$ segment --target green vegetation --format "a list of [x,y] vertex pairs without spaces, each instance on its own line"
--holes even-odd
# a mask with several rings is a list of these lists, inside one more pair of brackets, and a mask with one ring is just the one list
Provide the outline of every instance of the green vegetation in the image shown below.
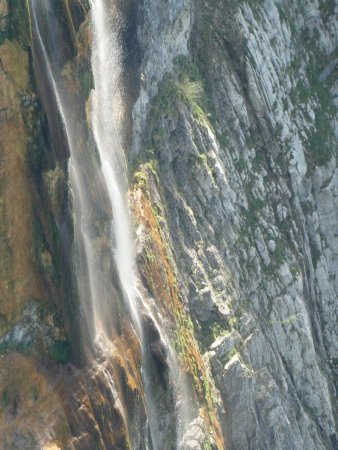
[[291,90],[290,96],[293,104],[297,104],[298,101],[302,104],[306,104],[311,97],[311,91],[310,87],[305,80],[299,80],[297,84],[296,88]]
[[210,437],[209,438],[208,436],[203,444],[202,450],[213,450],[214,447],[211,442]]
[[25,342],[27,343],[22,342],[18,342],[12,341],[8,340],[10,341],[2,342],[0,344],[0,355],[10,351],[26,354],[30,349],[31,347],[31,342]]
[[300,314],[289,315],[286,319],[280,320],[270,321],[269,324],[271,325],[276,324],[287,325],[291,325],[293,324],[302,318],[304,317],[302,316],[304,315]]
[[4,279],[11,280],[12,276],[13,264],[13,251],[8,237],[6,225],[6,221],[2,220],[0,224],[0,276]]
[[63,270],[62,263],[62,246],[60,232],[54,216],[50,213],[49,218],[50,227],[52,232],[53,246],[53,265],[54,267],[53,274],[57,280],[61,280],[62,270]]
[[329,114],[323,113],[318,110],[316,114],[315,125],[314,129],[308,134],[308,138],[307,142],[311,153],[309,156],[311,161],[315,164],[319,165],[323,165],[327,163],[331,158],[334,152],[336,145],[335,139],[331,125],[331,119]]
[[42,275],[46,273],[47,268],[43,256],[44,253],[47,249],[47,242],[44,234],[43,227],[38,216],[36,214],[33,219],[33,249],[32,247],[33,258],[39,269]]
[[172,73],[166,75],[159,85],[157,94],[153,100],[148,116],[149,127],[152,133],[145,147],[155,149],[159,148],[166,138],[168,132],[162,120],[169,118],[175,122],[178,118],[179,111],[178,104],[184,104],[191,111],[195,119],[203,126],[207,126],[212,120],[213,115],[210,108],[211,102],[209,102],[206,95],[203,81],[197,66],[187,57],[180,56],[176,59]]
[[[10,409],[12,414],[16,414],[17,409],[19,405],[20,401],[17,389],[15,385],[11,384],[4,389],[0,397],[0,406],[4,409]],[[8,448],[7,446],[6,449]]]
[[41,112],[41,107],[39,103],[32,115],[23,113],[23,117],[28,136],[29,136],[26,153],[26,163],[30,174],[38,184],[42,183],[42,171],[48,168],[51,158],[50,145],[47,144],[50,138],[48,124],[46,116],[43,116]]
[[285,261],[286,257],[286,248],[285,243],[283,239],[279,238],[280,239],[275,240],[276,246],[275,250],[273,254],[273,262],[278,266],[279,266]]
[[66,340],[57,340],[52,342],[52,343],[48,348],[48,354],[56,363],[60,364],[64,364],[66,363],[70,360],[71,350],[69,342]]
[[[313,53],[311,53],[309,63],[307,67],[307,75],[310,85],[310,91],[317,101],[319,105],[315,112],[316,116],[313,130],[308,135],[307,143],[310,151],[308,155],[309,159],[313,164],[322,165],[328,162],[331,158],[337,146],[331,124],[332,119],[336,113],[336,108],[333,103],[330,91],[331,86],[335,79],[335,70],[326,80],[320,81],[320,74],[333,58],[337,56],[337,51],[332,55],[328,56],[323,54],[320,50],[316,49],[315,41],[312,44]],[[304,95],[304,100],[308,100],[309,96]]]
[[160,83],[158,87],[158,92],[152,102],[152,106],[149,113],[149,117],[150,124],[156,126],[158,122],[162,116],[170,115],[175,117],[176,110],[175,105],[178,99],[178,91],[175,82],[171,79],[169,75],[166,75]]
[[[260,213],[261,210],[264,205],[262,201],[260,199],[256,199],[251,202],[248,198],[249,202],[248,209],[242,209],[242,214],[245,219],[246,223],[246,226],[250,227],[253,229],[257,227],[259,223]],[[244,231],[244,235],[248,235],[248,231],[245,227]]]
[[320,8],[321,13],[324,23],[325,23],[331,19],[329,18],[334,18],[335,9],[336,1],[334,0],[325,0],[327,1],[320,2],[319,8]]
[[227,354],[225,363],[226,363],[232,359],[236,354],[239,354],[239,350],[236,346]]
[[1,404],[6,408],[11,404],[11,400],[10,398],[11,396],[8,390],[7,389],[3,391],[1,399]]
[[246,169],[247,165],[247,164],[243,157],[241,157],[238,161],[236,165],[236,167],[239,172],[240,173],[244,171]]
[[290,268],[291,273],[293,277],[293,278],[297,278],[298,276],[301,272],[301,270],[298,264],[293,264]]
[[320,259],[321,253],[320,251],[314,243],[310,241],[310,247],[311,255],[313,266],[316,269],[318,263]]
[[305,215],[309,215],[313,213],[314,211],[314,207],[312,203],[313,202],[307,201],[302,204],[302,208],[303,212]]
[[2,43],[7,37],[11,40],[17,40],[21,42],[24,46],[28,46],[31,41],[31,31],[29,13],[29,5],[28,0],[10,0],[8,3],[9,12],[8,23],[8,28],[7,32],[0,33],[0,43]]
[[219,337],[225,335],[227,332],[225,325],[218,322],[213,322],[211,325],[212,342],[213,341],[214,341]]
[[239,320],[241,316],[242,312],[241,310],[238,310],[234,316],[230,318],[229,317],[228,324],[229,328],[232,329],[237,327]]
[[[67,363],[70,359],[71,353],[71,348],[69,342],[66,340],[57,340],[51,342],[47,349],[47,353],[49,357],[59,364],[63,364]],[[32,341],[22,342],[9,341],[4,342],[0,343],[0,355],[9,352],[14,352],[21,353],[26,355],[31,354],[35,354],[36,349]]]
[[[326,80],[320,80],[320,75],[325,68],[336,58],[338,54],[337,50],[328,55],[321,50],[318,44],[319,36],[315,29],[312,34],[307,28],[300,30],[296,28],[290,9],[287,5],[278,5],[280,20],[287,23],[290,28],[294,42],[298,46],[299,50],[289,68],[291,78],[299,79],[299,73],[306,72],[290,92],[290,99],[294,107],[293,115],[297,114],[297,108],[300,106],[304,112],[303,106],[310,101],[315,101],[318,105],[315,111],[316,117],[314,125],[304,141],[307,159],[310,166],[326,164],[337,150],[334,134],[330,123],[336,113],[336,109],[333,104],[330,89],[337,77],[337,71],[333,70]],[[328,0],[321,3],[320,8],[322,17],[325,22],[334,16],[334,0]],[[302,11],[304,5],[298,4],[297,10]],[[289,107],[285,99],[284,108],[288,109]],[[304,61],[309,61],[304,68]]]
[[190,106],[195,116],[201,124],[203,123],[207,123],[206,115],[204,111],[200,105],[201,100],[203,97],[203,86],[201,81],[189,81],[189,79],[186,79],[181,82],[178,82],[177,86],[183,100],[185,104]]

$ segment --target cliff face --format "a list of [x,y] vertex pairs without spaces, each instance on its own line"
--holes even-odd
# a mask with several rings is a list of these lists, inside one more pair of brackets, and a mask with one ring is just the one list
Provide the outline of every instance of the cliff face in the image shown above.
[[[220,411],[227,447],[235,449],[328,449],[337,447],[337,384],[337,226],[338,222],[337,195],[337,12],[334,2],[281,2],[272,0],[249,2],[210,1],[206,2],[172,1],[165,4],[143,4],[145,11],[139,34],[144,57],[141,69],[141,94],[134,108],[135,137],[133,157],[137,167],[133,189],[146,189],[157,218],[157,225],[171,256],[170,260],[177,277],[180,297],[189,312],[204,359],[210,362],[212,375],[219,390]],[[140,265],[144,266],[144,254],[151,248],[144,237],[145,222],[139,219]]]
[[[123,321],[119,335],[109,356],[102,354],[94,360],[89,357],[92,350],[84,339],[88,326],[83,317],[75,280],[73,214],[68,170],[69,145],[44,59],[37,41],[32,2],[0,1],[1,36],[0,55],[1,141],[0,158],[1,251],[0,280],[1,291],[0,312],[0,449],[61,449],[128,448],[127,426],[132,429],[134,418],[142,428],[143,418],[132,416],[138,413],[144,416],[140,380],[140,345],[127,322]],[[70,4],[61,1],[53,3],[57,11],[53,30],[45,28],[43,37],[47,40],[48,32],[55,32],[54,39],[63,39],[65,51],[61,52],[59,63],[67,83],[67,92],[76,106],[77,120],[85,129],[85,104],[92,86],[88,2],[75,1]],[[121,404],[121,389],[131,411],[127,418]],[[101,213],[104,202],[95,209]],[[139,432],[140,440],[145,437]]]
[[[337,7],[334,1],[220,1],[184,0],[156,1],[114,2],[124,18],[120,40],[124,48],[126,137],[130,178],[130,202],[135,222],[138,267],[144,296],[149,298],[189,383],[189,405],[184,405],[191,424],[179,443],[181,450],[214,449],[333,449],[337,448],[338,310],[338,222],[337,119]],[[0,448],[73,449],[149,448],[140,343],[125,312],[119,310],[111,354],[89,359],[83,344],[85,323],[75,282],[73,212],[68,172],[69,145],[34,42],[30,2],[0,0],[0,290]],[[92,88],[90,10],[88,1],[56,1],[58,29],[66,48],[60,63],[71,99],[76,103],[84,147],[93,148],[88,97]],[[144,319],[155,383],[153,403],[159,412],[159,441],[164,449],[176,449],[177,409],[171,404],[175,381],[168,381],[159,353],[158,332],[145,315]],[[98,260],[106,273],[107,221],[111,213],[93,182],[93,207],[88,212],[96,230]],[[106,217],[97,225],[94,215]]]
[[[35,445],[32,430],[42,431],[47,420],[53,423],[62,422],[53,386],[55,381],[50,383],[45,374],[37,369],[38,360],[49,357],[53,366],[68,358],[69,349],[64,330],[56,306],[62,295],[62,286],[52,254],[57,245],[58,234],[55,228],[55,217],[50,215],[51,209],[46,203],[46,184],[35,176],[43,166],[54,164],[55,170],[50,172],[50,182],[60,186],[63,176],[62,169],[56,170],[54,157],[46,160],[45,124],[39,101],[31,79],[31,60],[28,48],[30,37],[27,7],[16,2],[0,1],[1,25],[1,44],[0,48],[1,70],[1,139],[1,198],[1,253],[0,276],[1,295],[0,328],[1,367],[0,371],[1,401],[0,413],[1,447],[6,449],[12,436],[16,435],[12,448],[22,448],[22,435],[26,436],[28,445]],[[62,192],[56,199],[60,209],[62,204]],[[30,408],[33,412],[27,417]]]

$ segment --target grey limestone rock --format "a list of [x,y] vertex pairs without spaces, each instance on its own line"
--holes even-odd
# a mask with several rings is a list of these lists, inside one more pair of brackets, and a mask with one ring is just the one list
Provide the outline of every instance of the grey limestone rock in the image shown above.
[[[224,432],[227,448],[239,450],[332,450],[337,448],[338,310],[338,192],[337,143],[328,130],[337,131],[337,114],[334,108],[337,85],[332,78],[338,34],[337,7],[333,2],[316,1],[282,2],[275,0],[233,3],[225,0],[218,2],[161,1],[148,9],[141,41],[146,55],[142,66],[147,79],[134,110],[137,137],[134,152],[142,152],[142,128],[149,126],[148,115],[160,82],[167,71],[174,81],[179,73],[174,59],[181,55],[197,67],[211,109],[200,103],[205,115],[196,110],[195,100],[173,102],[174,114],[167,112],[160,117],[165,131],[155,150],[160,185],[165,186],[160,198],[168,212],[170,243],[176,256],[175,263],[180,274],[181,292],[195,323],[200,346],[206,348],[214,379],[225,409]],[[185,437],[185,448],[198,449],[199,431]],[[319,73],[314,73],[315,61],[326,61]],[[154,45],[158,48],[151,61],[150,56]],[[331,151],[325,158],[324,147]],[[146,30],[147,21],[153,25]]]

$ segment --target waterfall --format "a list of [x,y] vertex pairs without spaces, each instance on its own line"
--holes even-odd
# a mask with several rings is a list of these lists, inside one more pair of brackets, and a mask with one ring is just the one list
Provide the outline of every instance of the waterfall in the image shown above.
[[[60,45],[55,35],[53,0],[30,0],[35,52],[35,58],[42,63],[60,116],[66,141],[70,152],[69,168],[74,217],[74,264],[79,299],[85,318],[83,325],[87,351],[95,356],[108,352],[119,325],[118,317],[121,303],[128,315],[141,344],[144,394],[151,443],[142,443],[149,449],[160,450],[164,448],[163,424],[168,422],[165,409],[158,406],[160,395],[165,396],[173,417],[171,428],[167,425],[170,440],[180,439],[186,428],[188,403],[186,397],[184,384],[177,383],[182,379],[176,357],[170,346],[169,341],[140,289],[136,265],[135,247],[128,202],[127,171],[123,146],[124,138],[124,101],[121,44],[119,40],[119,15],[112,2],[101,0],[90,0],[93,36],[92,51],[92,68],[95,88],[90,93],[90,115],[93,138],[92,146],[88,144],[89,137],[83,125],[85,106],[79,100],[79,104],[68,94],[67,83],[62,69]],[[168,391],[154,381],[146,329],[150,327],[158,338],[166,355],[171,387]]]
[[113,214],[114,223],[112,227],[113,241],[115,243],[114,256],[117,268],[126,299],[139,333],[141,332],[141,322],[137,302],[137,282],[135,258],[134,240],[131,234],[131,228],[127,197],[126,169],[123,145],[123,101],[121,65],[121,51],[118,34],[118,16],[115,11],[113,24],[112,12],[107,11],[102,0],[91,0],[93,34],[92,66],[95,88],[92,92],[91,113],[94,135],[101,161],[103,174],[108,191]]
[[154,432],[155,410],[150,393],[150,384],[147,378],[147,366],[145,362],[145,349],[142,323],[137,299],[141,299],[137,287],[136,260],[134,242],[131,232],[130,215],[127,198],[127,178],[124,152],[123,147],[123,96],[121,78],[121,48],[119,44],[118,29],[119,18],[116,11],[109,11],[102,0],[91,0],[93,32],[92,67],[95,88],[92,94],[91,106],[93,130],[102,165],[102,171],[107,187],[112,208],[114,221],[112,231],[115,244],[115,260],[127,304],[131,310],[132,316],[141,340],[143,359],[143,374],[147,407],[147,412],[151,435],[153,449],[157,450],[156,437]]

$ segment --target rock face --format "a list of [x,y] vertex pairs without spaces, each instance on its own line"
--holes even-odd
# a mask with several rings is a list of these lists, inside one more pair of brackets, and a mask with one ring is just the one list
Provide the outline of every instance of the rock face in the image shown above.
[[[338,267],[337,72],[338,8],[333,0],[239,0],[151,0],[115,2],[127,16],[120,38],[125,50],[126,88],[131,92],[125,106],[130,181],[130,202],[134,214],[137,245],[137,261],[143,293],[152,300],[157,317],[170,341],[165,346],[159,331],[146,313],[143,317],[154,374],[154,404],[159,408],[159,431],[165,450],[211,449],[256,450],[335,450],[338,446],[338,326]],[[0,427],[0,449],[149,449],[139,341],[122,310],[109,357],[99,348],[90,350],[91,360],[80,347],[83,324],[74,287],[72,259],[73,229],[67,163],[69,153],[60,121],[33,46],[29,2],[0,0]],[[90,1],[57,1],[58,21],[67,42],[62,71],[71,91],[81,104],[81,126],[88,131],[88,96],[93,86],[90,64],[91,35],[89,25]],[[169,377],[173,357],[182,368],[191,388],[186,394],[187,404],[180,407],[190,427],[176,440],[181,418],[172,406],[173,384],[183,382]],[[92,216],[105,209],[105,205],[94,205]]]
[[[67,214],[63,212],[65,171],[60,157],[47,150],[46,122],[30,71],[30,38],[28,12],[25,4],[0,1],[0,66],[1,137],[0,158],[0,212],[1,216],[0,233],[0,353],[0,420],[1,448],[36,448],[50,438],[49,431],[54,428],[63,432],[66,428],[61,402],[56,389],[59,376],[52,375],[57,365],[66,363],[70,357],[70,345],[62,315],[62,300],[66,295],[67,277],[58,257],[62,258],[61,227]],[[49,192],[53,196],[55,209],[53,207]],[[27,418],[27,410],[32,412]],[[45,430],[47,422],[50,430]]]
[[[2,1],[0,5],[0,69],[1,134],[0,159],[0,289],[0,449],[7,449],[126,449],[130,447],[129,434],[137,422],[138,432],[135,442],[145,440],[143,430],[145,417],[140,372],[141,358],[139,341],[127,320],[121,319],[117,336],[109,349],[91,348],[82,339],[85,322],[81,315],[74,281],[73,250],[73,227],[68,168],[69,151],[58,109],[41,53],[36,45],[30,2]],[[57,32],[67,37],[62,63],[68,89],[81,99],[82,115],[91,86],[88,4],[78,0],[68,9],[68,2],[58,2]],[[128,404],[128,412],[124,407],[123,401]]]
[[[332,2],[282,2],[270,0],[250,2],[210,1],[185,2],[176,0],[147,7],[139,33],[144,56],[141,68],[141,94],[134,107],[135,139],[132,157],[137,168],[134,184],[136,188],[148,179],[150,196],[179,281],[180,295],[193,321],[200,348],[211,368],[221,401],[220,412],[227,449],[332,449],[337,447],[337,260],[338,256],[337,159],[337,6]],[[139,224],[140,255],[146,251],[143,223]]]

